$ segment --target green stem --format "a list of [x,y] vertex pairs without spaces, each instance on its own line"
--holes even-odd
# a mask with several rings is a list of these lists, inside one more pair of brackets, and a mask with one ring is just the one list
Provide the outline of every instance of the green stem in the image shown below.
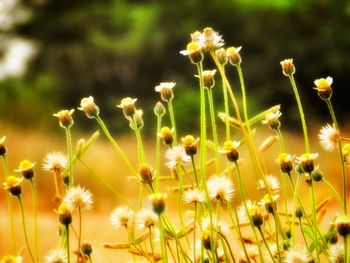
[[323,183],[328,187],[335,197],[339,205],[345,210],[344,204],[338,193],[330,183],[324,178],[322,178]]
[[122,159],[129,169],[133,174],[137,175],[137,173],[124,153],[116,141],[114,140],[106,126],[101,118],[97,115],[95,118],[96,120],[99,124],[104,132],[106,136],[115,148],[120,156],[122,157]]
[[28,239],[26,226],[24,210],[22,201],[21,196],[17,196],[18,198],[18,199],[20,206],[22,218],[22,223],[25,239],[26,245],[32,261],[34,263],[35,261],[35,260],[32,253],[29,245],[29,241]]
[[[292,183],[294,192],[293,194],[292,217],[292,230],[291,228],[292,236],[292,242],[294,247],[295,245],[295,217],[296,203],[301,180],[301,175],[298,175],[297,180],[295,187],[294,186],[293,181]],[[288,175],[290,177],[291,181],[292,181],[291,177],[292,176]],[[288,213],[286,216],[288,217]],[[306,213],[305,216],[307,217]]]
[[65,127],[66,139],[67,143],[67,147],[69,163],[69,177],[68,187],[72,187],[74,184],[73,167],[73,159],[72,144],[72,140],[71,136],[70,127]]
[[[267,243],[261,228],[259,225],[258,229],[264,243],[271,258],[274,263],[276,262],[273,255],[272,254],[270,249]],[[277,246],[279,245],[277,244],[276,244]]]
[[281,260],[281,253],[279,244],[279,240],[278,235],[279,237],[279,231],[277,222],[275,218],[275,214],[274,217],[275,228],[276,244],[278,253],[279,261],[279,262],[283,262]]
[[192,167],[195,178],[196,188],[198,187],[198,178],[195,164],[194,157],[195,156],[191,155],[191,159]]
[[143,145],[143,143],[141,135],[140,130],[137,126],[135,119],[135,117],[133,117],[133,119],[129,120],[133,123],[132,124],[135,134],[137,142],[138,155],[139,159],[139,164],[141,165],[146,163],[145,158],[145,153]]
[[249,126],[249,120],[247,108],[246,90],[245,86],[244,79],[242,71],[240,64],[239,64],[236,66],[239,77],[241,89],[242,94],[242,98],[243,110],[244,118],[247,126],[248,124]]
[[[223,93],[224,99],[224,105],[226,118],[225,119],[226,136],[226,140],[230,140],[230,125],[229,118],[230,114],[229,110],[228,97],[227,90],[225,84],[225,82],[222,82]],[[225,71],[225,69],[226,68],[222,67],[222,70]]]
[[70,242],[69,238],[70,240],[69,235],[69,225],[65,225],[66,233],[66,242],[67,258],[68,261],[66,262],[70,263]]
[[175,120],[173,107],[172,102],[172,100],[168,100],[167,102],[170,118],[172,127],[174,130],[173,136],[174,138],[174,144],[177,145],[177,138],[176,125]]
[[39,257],[38,242],[38,228],[37,224],[38,220],[37,221],[38,215],[38,206],[37,193],[35,183],[33,179],[31,177],[30,182],[30,183],[32,191],[33,210],[34,221],[33,224],[34,240],[36,257],[37,261],[39,261]]
[[81,209],[79,205],[78,210],[79,226],[78,242],[77,255],[77,261],[78,263],[81,255],[81,244],[82,228],[82,222]]
[[92,255],[88,255],[89,262],[92,263],[93,263],[91,256]]
[[211,89],[207,89],[208,94],[209,106],[211,121],[212,131],[213,135],[213,139],[215,147],[216,170],[216,174],[218,174],[219,176],[220,170],[220,166],[219,149],[219,145],[217,131],[216,123],[215,118],[215,114],[213,96],[212,89],[210,88]]
[[[17,252],[17,247],[16,243],[14,227],[13,213],[13,209],[10,195],[8,191],[7,191],[6,195],[8,219],[9,220],[10,236],[14,251],[14,254],[17,255],[18,251]],[[3,155],[4,171],[4,181],[6,181],[8,176],[8,165],[6,155]]]
[[303,132],[304,136],[305,148],[306,153],[310,153],[310,148],[308,136],[307,128],[304,114],[300,97],[298,91],[293,75],[289,75],[289,78],[294,92],[298,107],[300,116],[301,119]]
[[349,238],[348,240],[348,235],[344,236],[344,263],[346,262],[347,263],[348,261],[348,255],[349,257],[348,253],[349,251],[347,250],[349,250],[348,246],[349,242],[348,243]]
[[302,235],[305,245],[308,251],[309,248],[306,238],[304,231],[302,227],[302,221],[300,217],[299,220],[299,224]]
[[[343,191],[344,213],[347,214],[347,182],[346,171],[343,157],[341,140],[339,138],[338,145],[340,158],[342,170],[342,179]],[[328,108],[335,128],[340,133],[336,117],[331,103],[330,99],[327,99],[326,102]]]
[[196,262],[196,227],[197,211],[197,203],[195,203],[194,206],[194,214],[193,231],[193,261]]
[[318,261],[316,262],[321,262],[320,259],[319,251],[318,236],[317,220],[316,215],[315,199],[314,186],[314,182],[311,174],[309,172],[310,184],[311,184],[310,189],[310,200],[312,212],[313,221],[314,231],[314,238],[316,253]]
[[156,178],[155,183],[156,181],[156,187],[155,187],[157,192],[159,191],[160,183],[160,146],[160,137],[157,135],[160,133],[162,120],[162,116],[158,115],[157,116],[157,128],[156,145]]
[[151,247],[152,259],[153,261],[151,262],[155,262],[154,246],[152,236],[152,232],[151,227],[150,225],[149,230],[150,246]]
[[167,253],[166,245],[165,234],[163,222],[163,218],[161,214],[159,216],[159,225],[160,235],[161,253],[163,262],[166,263],[168,262]]

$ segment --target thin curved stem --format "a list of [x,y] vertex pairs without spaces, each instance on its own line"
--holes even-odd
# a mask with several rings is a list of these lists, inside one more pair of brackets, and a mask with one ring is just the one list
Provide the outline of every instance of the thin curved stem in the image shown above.
[[319,249],[318,235],[318,231],[316,214],[315,199],[314,186],[314,182],[311,174],[309,172],[310,184],[310,200],[313,220],[314,232],[314,238],[316,253],[318,261],[319,263],[320,261]]
[[155,187],[157,192],[159,191],[160,183],[160,146],[160,137],[157,135],[160,133],[162,120],[162,116],[158,115],[157,116],[157,128],[156,145],[156,172]]
[[166,263],[168,262],[167,254],[166,243],[164,227],[163,223],[163,218],[161,214],[159,216],[159,220],[160,238],[161,250],[162,260]]
[[38,206],[37,193],[35,183],[33,179],[30,179],[30,183],[32,191],[33,212],[33,218],[34,216],[33,224],[34,240],[35,248],[35,252],[37,261],[39,261],[39,257],[38,242],[38,228],[37,224],[38,220]]
[[67,262],[70,263],[70,240],[69,229],[69,225],[65,225],[66,233],[66,248],[67,258]]
[[72,187],[74,184],[73,167],[73,159],[72,142],[70,128],[71,127],[65,127],[66,138],[67,144],[67,148],[69,163],[69,174],[68,179],[69,177],[68,187]]
[[[276,262],[273,255],[272,254],[272,253],[269,246],[268,245],[265,238],[261,228],[259,225],[258,229],[263,241],[270,256],[272,260],[272,262],[276,263],[274,262]],[[276,244],[277,246],[279,245],[277,244]]]
[[299,218],[299,222],[300,230],[301,231],[304,242],[307,249],[308,251],[309,248],[306,238],[304,231],[302,227],[302,222],[301,218]]
[[219,146],[217,130],[215,118],[215,113],[213,97],[212,90],[210,87],[209,89],[207,89],[209,104],[210,115],[211,121],[212,130],[214,146],[215,148],[215,155],[216,163],[215,161],[216,169],[216,174],[219,174],[220,172],[220,165],[219,150],[218,146]]
[[171,122],[172,127],[174,130],[173,135],[174,139],[174,143],[176,146],[177,142],[177,136],[176,125],[175,120],[173,107],[172,102],[172,100],[168,100],[170,101],[167,101],[168,108]]
[[34,263],[35,261],[34,257],[31,251],[29,244],[29,242],[27,234],[26,224],[24,211],[23,204],[21,197],[22,196],[18,196],[17,195],[20,206],[22,218],[22,223],[25,239],[26,245],[32,261]]

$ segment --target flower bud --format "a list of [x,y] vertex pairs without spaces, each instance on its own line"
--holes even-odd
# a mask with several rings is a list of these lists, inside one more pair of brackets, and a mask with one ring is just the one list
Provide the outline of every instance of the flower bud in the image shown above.
[[186,50],[184,50],[180,51],[181,54],[189,57],[190,60],[192,64],[197,64],[203,61],[204,55],[203,57],[203,53],[198,43],[196,42],[191,42],[187,45]]
[[228,61],[228,57],[226,52],[224,48],[221,48],[217,50],[216,49],[215,53],[218,60],[221,65],[226,65]]
[[172,134],[173,132],[170,128],[166,127],[162,127],[159,134],[157,135],[160,137],[164,144],[169,146],[173,144],[174,138]]
[[74,123],[72,116],[73,112],[74,114],[74,109],[69,110],[71,111],[66,110],[62,110],[54,114],[53,115],[53,116],[58,118],[59,119],[59,123],[62,128],[67,128],[71,127]]
[[99,108],[94,102],[94,98],[91,96],[87,98],[83,98],[81,101],[80,106],[78,109],[84,112],[88,118],[92,119],[93,118],[98,116],[100,111],[99,112]]
[[294,74],[295,74],[295,67],[293,63],[293,59],[286,59],[280,62],[282,69],[283,74],[286,76],[290,76]]
[[315,168],[314,160],[318,157],[318,155],[317,153],[308,153],[304,154],[299,158],[298,159],[302,168],[305,173],[311,173]]
[[279,163],[281,171],[284,173],[289,174],[293,169],[293,161],[292,163],[293,158],[292,156],[286,153],[281,153],[278,158],[277,161]]
[[8,176],[5,183],[3,183],[3,186],[5,190],[9,190],[10,194],[13,196],[17,197],[21,195],[22,191],[21,185],[20,185],[23,180],[22,176],[21,178],[20,178],[13,176]]
[[275,112],[270,112],[265,115],[265,120],[262,121],[263,124],[267,124],[271,129],[276,130],[280,128],[281,124],[279,120],[279,119],[282,114],[279,110]]
[[174,97],[173,89],[176,84],[177,83],[171,82],[164,82],[155,87],[155,91],[160,93],[162,100],[167,102],[171,101]]
[[212,249],[211,248],[211,235],[210,230],[206,229],[201,232],[201,241],[203,245],[204,248],[208,250]]
[[72,223],[72,220],[71,209],[67,204],[63,203],[59,206],[59,207],[57,211],[58,215],[59,215],[59,219],[60,223],[66,226],[67,226]]
[[153,210],[155,213],[159,215],[163,213],[165,209],[165,200],[167,196],[166,194],[160,193],[156,193],[154,194],[153,194],[149,197],[152,202]]
[[314,80],[314,83],[316,87],[313,89],[316,89],[318,91],[318,95],[321,99],[326,100],[330,99],[332,96],[332,90],[331,85],[333,81],[334,80],[330,77],[328,77],[325,79],[323,78]]
[[346,237],[350,232],[350,217],[348,215],[344,215],[342,216],[338,216],[335,221],[335,224],[337,228],[338,234],[344,237]]
[[303,212],[301,208],[302,207],[297,207],[296,211],[295,212],[295,216],[298,218],[302,218],[303,216]]
[[92,245],[87,241],[83,241],[81,244],[81,251],[83,254],[84,255],[89,257],[90,255],[93,251]]
[[133,117],[136,111],[135,104],[135,102],[138,100],[135,98],[126,97],[121,100],[121,102],[117,107],[121,108],[123,111],[124,116],[128,119]]
[[204,73],[202,74],[204,87],[209,88],[207,89],[214,87],[215,83],[214,74],[215,76],[216,70],[206,70],[202,72]]
[[134,115],[133,118],[134,122],[133,123],[130,119],[130,128],[133,129],[134,129],[134,123],[138,129],[142,129],[144,125],[144,122],[142,117],[143,113],[144,112],[140,109],[138,110],[136,110]]
[[237,162],[239,158],[239,154],[237,150],[238,146],[239,148],[240,143],[236,141],[225,141],[224,146],[223,144],[223,149],[219,150],[219,153],[225,154],[227,158],[230,162]]
[[156,116],[161,117],[166,113],[166,110],[163,104],[159,101],[158,101],[155,106],[154,108],[154,112]]
[[187,155],[192,156],[194,156],[197,152],[197,147],[198,149],[197,143],[198,145],[199,138],[195,139],[192,135],[188,135],[184,137],[181,140],[183,146]]
[[239,53],[242,47],[236,47],[238,48],[232,47],[230,47],[226,49],[226,54],[231,65],[236,66],[238,66],[242,61],[241,57]]
[[35,163],[31,163],[31,162],[27,160],[23,160],[20,164],[18,169],[15,170],[15,172],[20,172],[24,178],[29,180],[33,178],[35,174],[33,168],[35,165]]
[[4,144],[4,143],[6,139],[6,137],[4,136],[0,138],[0,156],[4,156],[6,154],[7,150],[7,149]]
[[317,169],[314,169],[311,173],[311,175],[314,181],[317,182],[321,181],[323,178],[324,177],[323,172],[316,168]]
[[142,182],[144,183],[148,183],[148,184],[153,182],[154,178],[154,176],[152,170],[149,166],[144,164],[145,165],[141,165],[139,169],[139,174]]

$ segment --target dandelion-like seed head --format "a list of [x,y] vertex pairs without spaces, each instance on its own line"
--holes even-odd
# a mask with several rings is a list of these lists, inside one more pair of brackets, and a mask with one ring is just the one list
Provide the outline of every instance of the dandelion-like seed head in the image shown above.
[[158,135],[161,139],[164,144],[169,146],[172,145],[172,144],[174,140],[173,134],[174,130],[173,127],[171,130],[170,128],[165,126],[164,128],[163,126],[158,134]]
[[214,75],[216,74],[216,70],[204,70],[202,74],[204,87],[209,88],[210,88],[214,87],[215,83]]
[[205,193],[202,191],[196,188],[195,189],[191,189],[186,191],[183,195],[183,201],[186,203],[191,204],[195,204],[195,205],[199,203],[203,203],[205,200]]
[[98,116],[100,111],[98,106],[95,104],[94,99],[92,96],[87,97],[89,98],[83,98],[81,101],[80,106],[78,109],[84,112],[88,118],[92,119],[93,118]]
[[210,27],[206,27],[205,29],[204,27],[202,34],[199,36],[198,34],[198,41],[203,48],[203,49],[208,50],[214,50],[219,48],[223,46],[224,44],[224,40],[223,40],[221,35],[220,35]]
[[3,187],[4,189],[9,191],[12,196],[18,196],[22,193],[22,189],[21,184],[23,180],[23,177],[16,177],[11,175],[7,177],[5,182],[3,183]]
[[293,61],[293,59],[286,59],[280,62],[282,69],[283,74],[286,76],[290,76],[294,74],[295,74],[296,69],[295,68]]
[[[270,189],[271,193],[274,194],[278,194],[280,189],[280,184],[277,178],[278,177],[272,176],[274,175],[270,175],[265,177],[265,182],[261,178],[258,182],[258,190],[262,191],[266,193],[268,192],[268,189]],[[266,185],[265,183],[266,181]]]
[[240,142],[236,141],[232,141],[228,140],[229,141],[225,141],[222,149],[219,149],[219,153],[224,154],[225,154],[228,160],[232,162],[234,162],[238,161],[239,157],[239,154],[237,150],[240,145]]
[[34,171],[33,169],[35,165],[35,163],[33,163],[28,160],[24,160],[19,164],[19,168],[14,170],[16,171],[15,172],[21,173],[24,178],[29,180],[33,178],[34,176]]
[[191,161],[191,158],[187,155],[183,146],[181,145],[177,145],[179,146],[175,146],[172,148],[167,150],[165,154],[165,157],[169,160],[166,164],[167,167],[170,168],[176,168],[176,166],[182,166]]
[[265,119],[261,122],[264,124],[267,124],[271,129],[275,130],[279,128],[280,128],[281,124],[279,120],[279,119],[282,114],[279,110],[275,112],[270,112],[265,115]]
[[314,81],[315,86],[317,87],[313,88],[318,91],[318,94],[321,99],[326,100],[331,98],[333,92],[331,86],[333,82],[333,80],[332,78],[328,76],[327,78],[323,78],[317,79]]
[[236,66],[238,66],[242,61],[242,57],[241,59],[240,53],[239,53],[242,48],[241,46],[237,47],[230,47],[226,49],[226,54],[231,65]]
[[136,223],[138,227],[138,228],[143,229],[150,229],[150,228],[155,226],[157,222],[158,218],[157,213],[156,215],[153,211],[147,210],[140,210],[136,215]]
[[92,198],[92,193],[84,188],[85,187],[77,186],[76,186],[69,188],[64,198],[63,202],[70,206],[72,210],[75,209],[91,209],[93,201]]
[[327,124],[321,128],[319,135],[318,135],[321,147],[327,151],[333,151],[333,150],[339,141],[340,139],[340,134],[338,130],[334,127],[334,125]]
[[339,235],[346,237],[350,232],[350,217],[347,215],[343,215],[341,216],[337,216],[334,223],[338,231]]
[[280,166],[281,171],[284,173],[290,173],[293,169],[293,162],[294,156],[291,155],[286,153],[281,153],[276,161]]
[[344,263],[344,245],[340,243],[335,244],[331,245],[330,245],[329,249],[330,259],[332,263]]
[[65,251],[66,250],[60,249],[57,249],[50,251],[48,255],[45,258],[45,263],[67,263],[67,255]]
[[210,199],[214,199],[219,200],[223,202],[226,201],[231,201],[233,198],[234,192],[234,188],[232,180],[225,176],[220,176],[214,175],[207,180],[207,187]]
[[290,248],[285,254],[285,263],[309,263],[312,259],[310,255],[307,251],[306,249],[292,248]]
[[62,128],[67,128],[71,127],[74,123],[72,116],[73,112],[74,114],[74,109],[70,109],[72,110],[62,110],[54,114],[53,115],[53,116],[58,118],[59,119],[59,123]]
[[53,172],[60,172],[65,169],[67,168],[68,162],[68,157],[62,153],[60,152],[52,152],[48,154],[47,154],[45,158],[44,159],[43,169],[46,171]]
[[138,100],[135,98],[126,97],[121,100],[120,104],[117,105],[117,107],[122,109],[123,111],[124,116],[128,119],[134,116],[135,112],[136,112],[135,103]]
[[184,147],[186,154],[190,156],[194,156],[197,152],[198,146],[199,138],[195,139],[192,135],[186,135],[186,136],[181,138],[182,146]]
[[1,138],[0,136],[0,156],[4,156],[6,154],[7,150],[6,146],[4,144],[6,140],[6,136],[2,136]]
[[315,161],[318,157],[318,153],[306,153],[297,158],[298,163],[302,166],[301,167],[305,173],[310,173],[315,169],[315,165],[314,163]]
[[132,218],[134,214],[134,212],[128,208],[123,206],[122,206],[113,210],[110,216],[110,221],[112,225],[116,228],[124,227],[127,228],[132,220]]
[[175,87],[176,83],[172,82],[163,82],[161,83],[155,87],[155,91],[160,93],[162,100],[167,101],[171,101],[174,97],[173,88]]

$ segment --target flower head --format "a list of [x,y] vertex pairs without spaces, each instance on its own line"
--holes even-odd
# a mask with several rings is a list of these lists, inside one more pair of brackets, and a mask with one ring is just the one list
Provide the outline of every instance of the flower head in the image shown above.
[[70,109],[72,110],[62,110],[54,114],[53,115],[53,116],[58,118],[59,119],[59,123],[62,128],[68,128],[73,125],[74,121],[73,122],[72,114],[74,113],[74,109]]
[[167,101],[168,101],[172,100],[174,96],[173,89],[175,87],[176,83],[172,82],[163,82],[161,83],[155,87],[155,91],[160,93],[162,100]]
[[229,141],[225,141],[222,149],[219,150],[219,153],[224,154],[225,154],[228,160],[232,162],[236,162],[239,158],[239,154],[237,150],[240,145],[240,142],[236,141],[232,141],[228,140]]
[[275,211],[277,207],[276,206],[276,201],[278,200],[279,196],[280,195],[275,195],[269,196],[271,195],[267,194],[260,200],[259,204],[265,207],[267,212],[273,214]]
[[329,124],[326,125],[322,127],[318,136],[322,147],[324,149],[327,151],[333,151],[334,147],[336,146],[340,139],[340,135],[338,130],[336,129],[335,129],[334,125],[332,126]]
[[286,59],[280,62],[282,69],[283,74],[286,76],[290,76],[294,74],[295,74],[295,67],[293,61],[293,59]]
[[265,120],[262,121],[263,124],[267,124],[271,129],[275,130],[279,128],[281,124],[280,123],[279,119],[282,114],[279,110],[275,112],[270,112],[265,115]]
[[204,28],[202,33],[199,37],[198,35],[198,41],[204,50],[214,50],[219,48],[223,46],[224,44],[224,40],[223,40],[221,35],[220,35],[210,27],[205,27],[207,28]]
[[147,210],[140,210],[136,215],[136,222],[137,226],[141,229],[150,229],[148,228],[153,227],[156,225],[158,217],[157,216],[153,211]]
[[4,144],[4,143],[6,140],[6,136],[2,136],[4,137],[0,137],[0,156],[4,156],[6,154],[7,150],[7,149]]
[[95,104],[94,99],[92,96],[87,97],[89,98],[83,98],[81,101],[80,106],[78,109],[84,112],[88,118],[92,119],[93,118],[99,115],[99,107]]
[[342,152],[345,164],[348,165],[350,165],[350,144],[348,143],[344,145],[342,149]]
[[290,173],[293,169],[293,162],[294,156],[291,155],[286,153],[281,153],[276,161],[280,166],[282,172],[285,173]]
[[318,157],[318,153],[306,153],[297,158],[297,161],[300,163],[301,167],[305,173],[310,173],[314,170],[315,166],[314,162],[317,158]]
[[67,257],[66,252],[62,249],[56,249],[56,250],[49,251],[51,252],[45,257],[45,263],[66,263],[67,261]]
[[67,226],[68,225],[72,223],[72,214],[71,216],[72,209],[69,205],[65,203],[61,203],[56,212],[58,214],[60,223]]
[[188,44],[185,50],[180,51],[180,55],[181,54],[185,56],[188,56],[190,60],[193,64],[197,64],[201,62],[203,59],[203,55],[201,47],[198,41],[193,41]]
[[[261,179],[258,182],[258,189],[267,193],[269,188],[271,192],[273,194],[278,194],[280,189],[280,185],[278,180],[277,177],[270,175],[265,177],[265,181]],[[266,186],[265,184],[266,181]]]
[[202,74],[204,87],[209,88],[210,88],[214,87],[215,83],[214,75],[216,74],[216,70],[215,69],[213,70],[204,70]]
[[132,219],[133,215],[134,215],[133,211],[126,207],[122,206],[123,207],[119,207],[113,210],[110,216],[110,221],[112,225],[116,228],[125,227],[127,228]]
[[207,180],[207,187],[209,194],[210,199],[214,199],[222,201],[229,201],[233,199],[234,192],[234,188],[232,180],[225,176],[220,176],[214,175]]
[[169,160],[166,164],[167,167],[170,168],[175,168],[177,165],[182,166],[191,161],[191,158],[187,155],[183,146],[179,145],[178,146],[174,146],[173,148],[167,150],[165,154],[165,157]]
[[72,210],[76,208],[77,209],[90,209],[92,205],[93,201],[91,192],[80,186],[75,186],[68,189],[68,190],[64,198],[63,202],[70,206]]
[[155,178],[155,176],[154,169],[153,169],[147,165],[144,164],[139,167],[139,172],[140,178],[143,183],[152,183]]
[[190,204],[194,204],[203,203],[205,200],[205,196],[204,192],[196,188],[195,189],[191,189],[184,192],[183,197],[183,201],[186,203]]
[[347,215],[343,215],[341,216],[337,216],[334,223],[337,228],[339,235],[345,237],[350,234],[350,217]]
[[331,86],[333,82],[333,79],[331,77],[316,79],[314,82],[315,86],[317,87],[313,88],[318,91],[318,94],[320,98],[326,100],[331,98],[332,94],[332,90]]
[[122,109],[125,117],[128,118],[133,117],[136,111],[135,104],[135,102],[138,100],[135,98],[126,97],[121,100],[120,104],[117,105],[117,107]]
[[199,138],[195,139],[192,135],[188,135],[182,138],[181,139],[182,145],[184,148],[187,155],[192,156],[196,154],[198,146]]
[[15,169],[15,172],[20,172],[25,179],[30,179],[34,177],[34,171],[33,169],[35,165],[35,163],[33,163],[27,160],[22,160],[20,164],[18,169]]
[[60,172],[63,170],[67,168],[68,162],[68,157],[62,153],[60,152],[50,152],[52,153],[47,154],[44,160],[43,168],[45,171],[56,172]]
[[302,249],[290,248],[285,254],[285,263],[309,263],[311,260],[311,258],[308,252],[304,249]]
[[163,104],[159,101],[158,101],[155,106],[154,108],[154,112],[156,116],[160,117],[164,116],[164,115],[166,111],[166,110]]
[[158,134],[158,135],[161,139],[164,144],[167,145],[172,145],[172,144],[174,140],[173,134],[174,130],[174,128],[170,129],[170,128],[165,126],[164,128],[163,126]]
[[167,197],[167,194],[161,193],[156,193],[149,196],[150,201],[151,200],[153,208],[153,211],[158,215],[159,215],[164,212],[165,208],[165,201]]
[[23,177],[8,176],[6,179],[6,182],[3,183],[3,186],[5,190],[9,190],[12,196],[18,196],[22,193],[22,189],[20,184],[22,183],[23,179]]
[[242,61],[241,57],[239,53],[242,48],[241,46],[239,47],[230,47],[226,49],[226,54],[231,65],[236,66],[238,66]]
[[261,226],[263,223],[264,212],[264,208],[259,204],[248,199],[247,201],[246,199],[246,203],[247,209],[244,204],[240,206],[238,211],[239,219],[240,221],[245,222],[249,222],[249,217],[250,217],[252,221],[254,226]]

